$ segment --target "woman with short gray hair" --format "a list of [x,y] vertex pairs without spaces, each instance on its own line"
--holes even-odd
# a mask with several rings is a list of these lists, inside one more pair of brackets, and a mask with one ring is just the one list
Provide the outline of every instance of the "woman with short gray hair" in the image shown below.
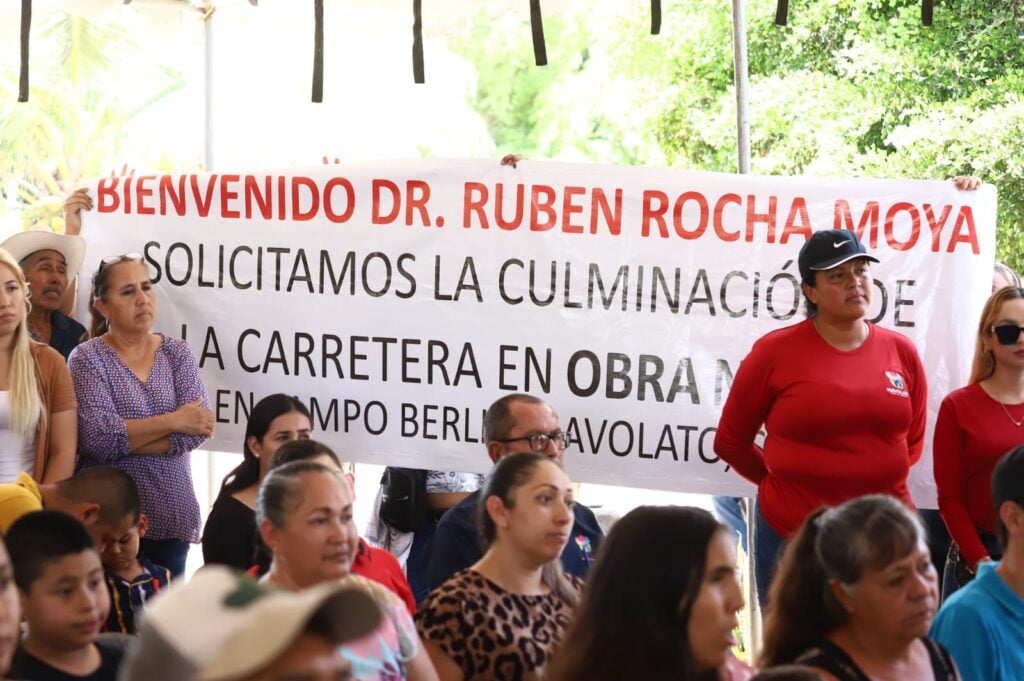
[[938,605],[937,576],[927,548],[924,531],[917,516],[902,503],[885,495],[868,495],[829,509],[820,509],[809,516],[786,549],[770,589],[765,621],[764,645],[759,665],[763,668],[795,662],[815,668],[827,678],[839,681],[867,681],[874,678],[898,678],[910,681],[955,681],[960,678],[946,649],[926,636]]

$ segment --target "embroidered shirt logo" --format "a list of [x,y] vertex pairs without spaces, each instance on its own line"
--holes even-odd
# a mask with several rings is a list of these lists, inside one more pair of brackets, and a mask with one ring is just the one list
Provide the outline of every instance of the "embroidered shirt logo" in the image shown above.
[[902,397],[909,397],[909,393],[906,388],[906,383],[902,374],[896,371],[886,371],[885,375],[888,381],[888,385],[885,390],[890,394]]
[[584,561],[586,565],[591,565],[591,560],[592,548],[591,539],[585,535],[580,534],[575,537],[575,542],[581,553]]

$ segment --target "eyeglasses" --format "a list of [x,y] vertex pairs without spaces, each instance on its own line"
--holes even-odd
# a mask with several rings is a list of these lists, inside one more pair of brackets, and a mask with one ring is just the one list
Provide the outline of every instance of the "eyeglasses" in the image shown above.
[[547,449],[549,442],[554,443],[556,450],[561,451],[565,449],[569,441],[568,435],[563,431],[557,431],[550,433],[535,433],[525,436],[514,438],[495,439],[494,441],[504,443],[508,443],[526,440],[529,442],[530,449],[534,452],[542,452]]
[[991,329],[995,335],[1000,345],[1013,345],[1017,343],[1020,333],[1024,330],[1024,326],[1019,326],[1011,324],[1006,324],[1002,325],[994,326]]

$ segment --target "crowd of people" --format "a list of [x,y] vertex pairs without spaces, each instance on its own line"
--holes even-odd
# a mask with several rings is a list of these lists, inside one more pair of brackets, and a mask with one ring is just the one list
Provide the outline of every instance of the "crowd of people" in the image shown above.
[[[90,329],[69,318],[85,244],[78,234],[78,211],[92,207],[85,191],[67,201],[69,235],[19,233],[0,248],[0,678],[69,681],[372,679],[418,681],[640,679],[741,681],[756,679],[995,681],[1024,678],[1024,291],[1015,272],[1000,266],[981,316],[969,384],[945,397],[934,425],[934,464],[940,515],[952,539],[941,576],[932,563],[928,533],[909,496],[906,479],[925,448],[927,377],[912,341],[866,320],[872,297],[871,256],[852,230],[818,231],[804,244],[798,259],[807,319],[761,337],[738,369],[717,430],[715,450],[737,473],[757,485],[752,551],[758,600],[764,612],[763,645],[755,659],[738,660],[736,634],[745,602],[738,575],[736,535],[712,514],[697,508],[642,506],[614,522],[606,538],[592,510],[577,501],[562,459],[569,439],[553,406],[531,394],[503,394],[486,409],[482,440],[492,468],[486,476],[431,471],[426,477],[425,519],[397,551],[387,526],[362,538],[353,520],[354,480],[334,451],[317,441],[308,407],[291,395],[269,394],[249,412],[240,465],[226,477],[204,528],[191,476],[190,453],[212,436],[215,424],[196,358],[185,342],[154,332],[158,302],[143,258],[131,253],[104,258],[90,280]],[[188,580],[183,575],[188,547],[201,541],[206,565]]]

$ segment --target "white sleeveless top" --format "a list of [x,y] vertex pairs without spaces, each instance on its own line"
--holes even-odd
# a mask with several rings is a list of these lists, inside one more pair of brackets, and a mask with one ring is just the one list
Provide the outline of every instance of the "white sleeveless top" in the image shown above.
[[35,447],[34,436],[26,437],[10,429],[11,414],[9,390],[0,391],[0,483],[13,483],[21,472],[32,473],[35,459]]

